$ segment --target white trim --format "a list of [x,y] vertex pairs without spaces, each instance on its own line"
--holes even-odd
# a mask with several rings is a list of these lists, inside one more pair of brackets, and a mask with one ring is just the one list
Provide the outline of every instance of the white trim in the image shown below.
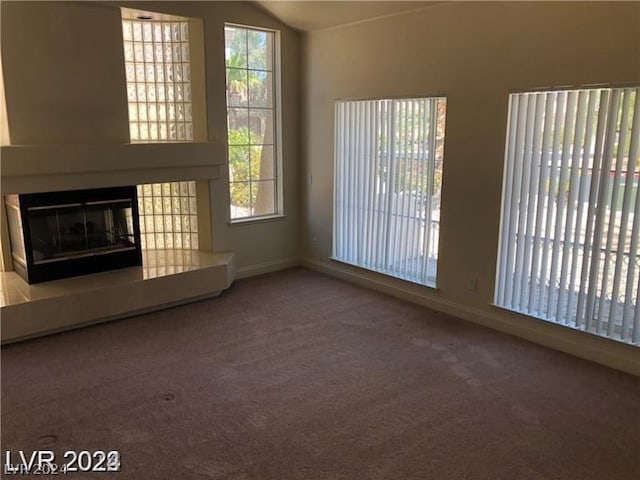
[[632,346],[571,329],[538,319],[522,316],[487,305],[485,309],[475,308],[437,297],[433,290],[408,284],[395,279],[388,279],[357,269],[352,269],[345,266],[306,258],[302,260],[302,266],[338,278],[417,304],[496,330],[563,352],[638,376],[640,376],[640,358],[637,348]]
[[300,259],[296,258],[285,258],[242,267],[237,268],[235,278],[237,280],[241,279],[278,271],[299,266],[301,265]]

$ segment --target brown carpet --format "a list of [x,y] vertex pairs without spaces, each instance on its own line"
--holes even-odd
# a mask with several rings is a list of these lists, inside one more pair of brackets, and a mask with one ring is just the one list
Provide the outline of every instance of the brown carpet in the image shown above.
[[61,455],[64,450],[120,450],[122,457],[121,473],[73,474],[64,478],[177,479],[441,479],[630,480],[640,478],[640,382],[637,378],[485,329],[303,269],[291,270],[240,281],[217,299],[2,347],[2,451],[53,449]]

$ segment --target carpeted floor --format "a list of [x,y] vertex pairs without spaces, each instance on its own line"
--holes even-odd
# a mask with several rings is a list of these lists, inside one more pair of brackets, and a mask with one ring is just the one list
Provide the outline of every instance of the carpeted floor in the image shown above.
[[312,480],[351,479],[631,480],[640,478],[640,379],[485,329],[303,269],[295,269],[240,281],[217,299],[2,347],[2,451],[56,450],[59,461],[64,450],[118,450],[122,456],[120,473],[69,474],[66,478],[172,479],[289,479]]

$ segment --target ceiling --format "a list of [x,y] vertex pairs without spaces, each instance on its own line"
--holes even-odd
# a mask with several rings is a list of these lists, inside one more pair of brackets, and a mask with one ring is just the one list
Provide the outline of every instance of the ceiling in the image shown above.
[[432,1],[323,1],[305,0],[293,1],[266,0],[254,2],[289,26],[302,31],[314,31],[399,13],[433,5],[442,2]]

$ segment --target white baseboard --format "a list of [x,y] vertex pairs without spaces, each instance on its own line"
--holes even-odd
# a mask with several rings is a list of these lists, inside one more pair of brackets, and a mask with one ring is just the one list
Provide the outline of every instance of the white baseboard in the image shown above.
[[304,258],[300,263],[305,267],[405,300],[496,330],[585,359],[638,376],[640,376],[640,348],[596,336],[591,334],[511,312],[489,305],[482,309],[463,305],[437,297],[437,293],[428,294],[419,292],[412,284],[404,288],[396,279],[385,280],[378,275],[335,262],[327,262]]
[[264,274],[299,266],[301,265],[300,259],[296,258],[285,258],[253,265],[246,266],[237,268],[235,279],[241,279]]

